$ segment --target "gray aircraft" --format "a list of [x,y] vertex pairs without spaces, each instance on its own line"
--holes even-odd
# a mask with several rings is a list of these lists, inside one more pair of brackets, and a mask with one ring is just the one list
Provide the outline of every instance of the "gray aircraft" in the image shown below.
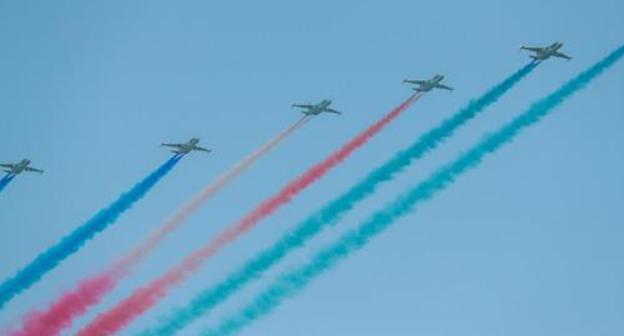
[[0,166],[4,172],[6,172],[10,175],[16,175],[20,174],[24,172],[36,172],[41,174],[45,171],[37,169],[36,169],[29,166],[31,162],[31,161],[27,159],[24,159],[17,163],[14,163],[0,164]]
[[529,47],[523,46],[519,49],[523,50],[527,50],[533,52],[534,54],[529,56],[536,61],[542,61],[554,56],[554,57],[563,58],[567,60],[571,60],[571,57],[559,51],[563,47],[563,43],[557,42],[545,47]]
[[332,103],[332,101],[326,99],[315,105],[311,104],[293,104],[292,107],[295,107],[305,109],[301,112],[307,115],[317,115],[324,112],[329,113],[340,114],[342,113],[329,107]]
[[201,139],[198,138],[191,138],[188,142],[180,144],[176,144],[164,143],[160,145],[163,146],[172,148],[171,152],[178,154],[185,155],[193,151],[201,151],[209,153],[212,150],[201,147],[197,145]]
[[438,74],[428,80],[404,80],[403,83],[414,84],[418,86],[412,89],[418,92],[428,92],[434,89],[444,89],[449,91],[453,91],[454,89],[445,85],[441,84],[441,81],[446,77]]

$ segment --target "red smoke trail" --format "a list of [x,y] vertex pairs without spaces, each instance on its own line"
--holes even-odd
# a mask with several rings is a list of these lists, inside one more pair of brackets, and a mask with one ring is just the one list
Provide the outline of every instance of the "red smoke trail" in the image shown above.
[[364,144],[390,122],[397,117],[422,95],[415,94],[346,144],[323,161],[316,165],[288,184],[276,194],[262,203],[240,221],[223,231],[202,248],[185,258],[183,262],[152,282],[146,287],[137,289],[128,297],[109,310],[97,316],[95,320],[82,329],[77,335],[83,336],[100,335],[109,335],[115,333],[153,306],[166,295],[167,291],[183,281],[196,270],[209,258],[217,253],[220,249],[251,229],[258,221],[272,213],[280,207],[290,201],[292,197],[318,179]]
[[181,208],[161,227],[155,231],[134,249],[115,264],[101,273],[84,280],[74,289],[63,294],[43,311],[33,311],[25,316],[20,330],[10,332],[14,336],[26,336],[57,335],[64,329],[70,326],[72,321],[86,312],[89,307],[100,302],[104,295],[111,291],[123,277],[129,273],[131,269],[159,245],[162,239],[185,223],[187,219],[208,200],[261,157],[265,155],[293,132],[305,124],[310,118],[305,116],[237,164],[206,187]]

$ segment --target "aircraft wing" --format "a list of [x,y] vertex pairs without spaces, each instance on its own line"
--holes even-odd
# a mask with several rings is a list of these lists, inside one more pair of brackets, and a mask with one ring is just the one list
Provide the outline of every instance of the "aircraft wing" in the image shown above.
[[160,145],[163,146],[175,148],[181,148],[182,146],[182,144],[170,144],[164,143]]
[[439,83],[435,85],[436,88],[443,89],[450,91],[453,91],[453,88],[449,87],[445,85],[441,84],[439,84]]
[[560,52],[556,52],[553,56],[566,59],[567,60],[569,60],[573,58],[565,54]]
[[26,167],[25,170],[31,172],[36,172],[41,174],[45,171],[29,167]]
[[340,115],[341,113],[341,112],[331,108],[327,108],[323,110],[326,112],[332,113]]
[[402,82],[407,83],[421,85],[423,85],[427,83],[427,81],[425,80],[405,80]]
[[530,47],[522,46],[521,49],[527,50],[535,52],[538,52],[544,49],[545,48],[539,47]]
[[293,104],[292,107],[302,108],[309,109],[313,108],[314,106],[315,105],[307,104]]
[[10,164],[11,163],[7,164],[0,164],[0,167],[7,168],[13,168],[14,166],[14,164]]
[[212,151],[209,149],[204,148],[199,146],[195,146],[194,145],[193,150],[199,151],[208,152],[208,153]]

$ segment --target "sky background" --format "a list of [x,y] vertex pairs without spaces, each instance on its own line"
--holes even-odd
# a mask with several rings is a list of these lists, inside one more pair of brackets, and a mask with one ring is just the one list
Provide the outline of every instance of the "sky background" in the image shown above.
[[[561,41],[574,60],[548,60],[490,109],[429,156],[420,161],[322,235],[215,311],[185,330],[190,336],[233,312],[279,274],[306,261],[310,255],[418,181],[568,79],[624,43],[624,2],[618,0],[586,1],[328,1],[0,1],[0,162],[30,158],[34,167],[45,169],[45,175],[25,174],[15,179],[0,195],[0,279],[6,279],[99,210],[169,157],[160,142],[182,142],[195,135],[214,153],[188,155],[160,184],[114,225],[0,311],[0,327],[10,325],[31,308],[41,306],[124,253],[204,185],[300,117],[290,104],[333,99],[342,116],[320,115],[213,199],[96,309],[78,322],[77,328],[135,288],[163,272],[294,177],[324,157],[411,94],[400,80],[444,74],[455,92],[432,92],[344,163],[206,265],[199,273],[122,333],[131,334],[152,325],[159,316],[189,301],[199,290],[224,278],[226,274],[339,193],[468,101],[528,62],[527,55],[517,49],[523,44],[538,45]],[[624,335],[624,233],[622,209],[624,198],[624,64],[618,64],[550,115],[415,212],[266,317],[241,334],[245,335]]]

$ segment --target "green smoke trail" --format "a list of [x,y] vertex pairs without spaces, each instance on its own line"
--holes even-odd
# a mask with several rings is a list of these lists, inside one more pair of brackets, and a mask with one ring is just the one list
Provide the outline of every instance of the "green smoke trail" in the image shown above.
[[536,67],[538,63],[529,63],[502,81],[491,88],[482,96],[470,102],[456,113],[420,137],[413,145],[398,153],[389,161],[372,172],[347,192],[330,202],[319,211],[297,225],[295,230],[284,237],[269,249],[261,253],[242,268],[228,277],[224,282],[199,294],[186,308],[176,310],[170,317],[164,319],[156,328],[146,331],[143,335],[171,335],[182,328],[226,299],[247,283],[258,277],[262,273],[280,260],[291,251],[301,246],[317,234],[325,227],[336,223],[349,210],[375,192],[376,188],[381,184],[391,179],[397,174],[407,167],[415,160],[420,158],[435,148],[445,139],[449,137],[460,127],[475,117],[487,107],[495,102]]
[[365,221],[356,229],[346,233],[335,242],[320,251],[307,264],[283,275],[235,315],[226,319],[214,329],[205,331],[204,335],[231,335],[269,313],[287,298],[304,289],[310,281],[368,243],[373,238],[385,230],[399,218],[409,213],[419,204],[428,200],[451,184],[466,171],[477,166],[483,158],[511,141],[524,129],[538,122],[569,97],[583,88],[619,60],[624,54],[624,46],[622,46],[585,71],[566,83],[554,92],[531,105],[529,109],[495,132],[483,138],[479,143],[450,163],[437,170],[427,179],[399,197]]

